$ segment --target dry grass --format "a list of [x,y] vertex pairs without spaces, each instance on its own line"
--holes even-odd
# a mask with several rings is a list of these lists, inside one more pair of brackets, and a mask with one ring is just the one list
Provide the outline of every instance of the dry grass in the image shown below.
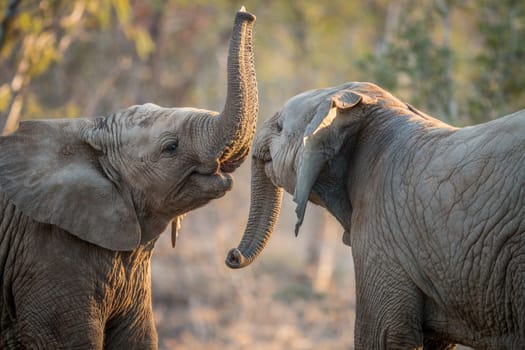
[[[284,349],[348,349],[353,347],[354,309],[354,283],[351,250],[340,242],[342,231],[336,222],[329,218],[325,224],[327,233],[319,242],[311,241],[320,237],[311,231],[325,216],[319,209],[309,208],[309,214],[299,237],[295,238],[293,232],[294,223],[293,208],[290,197],[286,197],[278,227],[265,251],[255,263],[242,270],[231,270],[223,263],[227,251],[238,243],[248,214],[249,198],[243,197],[249,186],[247,165],[236,174],[237,181],[234,191],[225,197],[189,214],[184,221],[176,249],[170,249],[169,234],[163,234],[156,246],[152,265],[155,316],[159,335],[160,349]],[[322,249],[320,260],[315,258],[315,245]],[[323,261],[321,270],[313,259]]]
[[241,270],[231,270],[223,263],[227,251],[238,243],[248,215],[249,199],[249,165],[247,161],[236,174],[236,185],[231,193],[188,215],[184,221],[176,249],[171,248],[169,234],[164,232],[157,244],[152,263],[153,300],[160,350],[262,349],[266,350],[297,349],[353,349],[355,313],[355,287],[351,249],[341,243],[342,230],[337,222],[315,206],[309,205],[306,218],[299,236],[295,238],[293,232],[295,223],[294,208],[290,196],[286,195],[276,231],[262,255],[250,266]]

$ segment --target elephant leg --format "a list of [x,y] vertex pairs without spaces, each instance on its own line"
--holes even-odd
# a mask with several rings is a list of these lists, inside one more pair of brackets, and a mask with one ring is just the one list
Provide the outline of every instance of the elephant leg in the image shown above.
[[145,306],[137,310],[132,311],[122,316],[114,318],[107,323],[105,333],[104,349],[111,350],[115,349],[138,350],[154,350],[158,349],[158,339],[154,321],[151,305],[149,307]]
[[356,283],[357,291],[355,337],[355,350],[365,350],[422,349],[423,341],[422,317],[423,311],[423,298],[419,290],[401,270],[393,271],[379,270],[377,265],[368,268],[356,269]]
[[456,348],[456,344],[449,343],[445,341],[438,340],[433,338],[425,337],[424,340],[424,350],[455,350]]
[[12,325],[10,329],[2,331],[5,338],[0,341],[0,349],[14,349],[81,349],[102,350],[103,346],[103,330],[100,323],[96,321],[99,317],[80,312],[71,311],[71,315],[60,309],[56,314],[51,306],[46,310],[27,313],[21,310],[17,315],[17,318]]

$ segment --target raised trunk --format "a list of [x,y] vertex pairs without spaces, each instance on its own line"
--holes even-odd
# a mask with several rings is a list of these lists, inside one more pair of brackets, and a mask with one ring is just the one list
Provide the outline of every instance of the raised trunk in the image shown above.
[[213,118],[212,132],[218,151],[218,156],[223,171],[233,171],[247,156],[254,136],[258,109],[258,97],[254,61],[254,57],[252,41],[252,31],[255,20],[255,16],[244,11],[244,6],[236,15],[230,42],[227,69],[228,81],[226,102],[223,110],[217,118]]
[[251,200],[248,223],[239,246],[230,250],[226,259],[226,264],[231,268],[241,268],[250,264],[263,250],[272,233],[279,214],[282,198],[282,189],[274,185],[270,179],[266,176],[264,169],[265,165],[264,161],[253,158],[252,165]]

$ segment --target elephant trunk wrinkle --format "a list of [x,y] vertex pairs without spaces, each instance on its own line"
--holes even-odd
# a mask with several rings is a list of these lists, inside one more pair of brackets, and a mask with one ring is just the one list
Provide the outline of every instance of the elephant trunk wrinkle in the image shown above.
[[240,243],[237,248],[231,249],[228,254],[226,260],[226,264],[231,268],[241,268],[250,264],[262,251],[266,245],[272,233],[279,214],[283,192],[281,188],[274,185],[272,181],[265,175],[265,162],[258,159],[253,159],[252,164],[252,184],[250,210],[248,222]]
[[240,11],[237,15],[232,33],[228,58],[228,76],[227,97],[223,110],[216,119],[214,131],[220,147],[219,159],[225,172],[231,172],[237,168],[247,156],[255,133],[255,128],[258,109],[258,95],[254,63],[254,57],[252,39],[252,32],[255,16],[246,12]]

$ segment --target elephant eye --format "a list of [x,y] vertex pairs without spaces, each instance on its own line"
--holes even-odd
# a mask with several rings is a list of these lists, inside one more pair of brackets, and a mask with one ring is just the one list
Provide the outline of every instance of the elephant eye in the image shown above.
[[178,141],[171,141],[163,147],[162,152],[167,155],[173,156],[175,153],[178,147]]
[[282,123],[283,122],[279,120],[276,126],[276,129],[278,133],[281,133],[283,128]]

